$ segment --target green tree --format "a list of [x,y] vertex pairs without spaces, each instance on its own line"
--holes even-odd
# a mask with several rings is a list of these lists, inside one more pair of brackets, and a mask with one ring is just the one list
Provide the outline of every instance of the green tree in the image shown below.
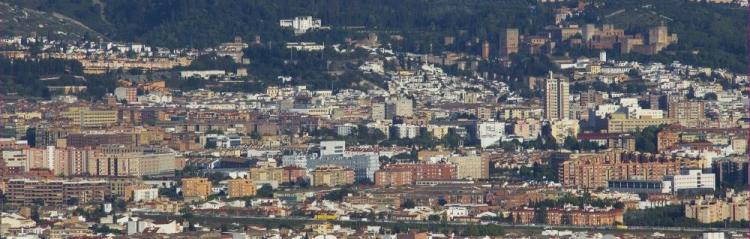
[[410,209],[415,207],[416,206],[415,202],[411,199],[407,199],[403,204],[402,202],[401,208],[405,208]]
[[661,126],[648,126],[640,132],[636,134],[636,150],[643,152],[657,153],[657,133],[661,130]]
[[273,197],[273,189],[271,185],[269,184],[263,184],[259,190],[257,190],[256,195],[258,197],[265,198],[269,198]]

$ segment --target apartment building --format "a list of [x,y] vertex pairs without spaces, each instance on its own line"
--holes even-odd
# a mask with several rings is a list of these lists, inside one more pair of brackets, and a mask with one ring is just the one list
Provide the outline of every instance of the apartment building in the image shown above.
[[448,162],[455,164],[457,167],[457,179],[482,179],[489,178],[489,159],[484,157],[474,155],[476,156],[456,156],[448,158]]
[[255,183],[251,180],[247,179],[232,179],[227,181],[227,198],[233,198],[253,196],[256,194],[256,187]]
[[192,177],[194,178],[184,178],[181,180],[182,186],[181,188],[183,197],[188,198],[199,198],[204,199],[208,197],[211,193],[211,182],[206,178]]
[[109,126],[113,125],[117,123],[117,110],[103,110],[93,109],[86,107],[71,107],[60,113],[61,117],[70,119],[72,121],[72,125],[78,126],[82,128],[95,127],[102,127]]
[[313,186],[327,186],[331,187],[352,184],[355,182],[354,170],[335,165],[322,165],[313,170],[311,174],[312,174]]
[[560,181],[564,187],[569,187],[591,189],[608,187],[608,180],[625,180],[629,179],[652,180],[660,180],[666,176],[675,175],[679,174],[683,168],[703,168],[706,164],[704,160],[646,153],[630,152],[619,150],[611,150],[606,152],[586,153],[559,153],[554,156],[555,160],[563,160],[558,169]]
[[40,204],[53,206],[72,205],[78,205],[94,201],[103,201],[105,196],[109,194],[109,186],[106,181],[102,180],[44,180],[22,179],[10,179],[7,184],[7,199],[9,204],[20,205],[29,205]]
[[375,185],[381,187],[390,186],[394,186],[411,185],[415,181],[413,178],[412,171],[408,169],[382,169],[384,170],[379,170],[375,172]]
[[383,170],[407,170],[411,172],[412,176],[412,183],[421,180],[433,180],[440,179],[444,180],[451,179],[457,179],[458,176],[457,167],[455,164],[438,163],[439,164],[417,163],[412,164],[390,164],[385,166]]

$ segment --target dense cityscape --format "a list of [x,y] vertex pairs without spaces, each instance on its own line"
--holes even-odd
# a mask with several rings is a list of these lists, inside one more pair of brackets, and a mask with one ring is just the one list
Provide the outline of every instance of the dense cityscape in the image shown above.
[[[748,238],[748,106],[746,0],[599,1],[595,0],[429,1],[425,0],[383,1],[384,8],[427,9],[417,15],[441,20],[414,21],[397,10],[381,15],[396,18],[356,17],[334,11],[382,9],[360,0],[301,3],[254,1],[143,1],[143,7],[202,10],[207,14],[228,10],[224,4],[248,7],[245,26],[219,26],[193,38],[173,31],[216,20],[182,18],[184,13],[167,12],[158,17],[120,0],[46,2],[0,0],[0,16],[0,238],[316,238],[382,238],[387,239],[456,238]],[[487,6],[506,10],[487,17],[497,24],[488,27],[447,12],[477,11]],[[122,20],[161,22],[156,34],[135,24],[120,26]],[[703,21],[708,15],[711,31],[691,29],[691,17]],[[738,30],[732,35],[714,35],[710,43],[703,35]],[[687,8],[694,16],[669,15]],[[317,12],[320,3],[335,10]]]

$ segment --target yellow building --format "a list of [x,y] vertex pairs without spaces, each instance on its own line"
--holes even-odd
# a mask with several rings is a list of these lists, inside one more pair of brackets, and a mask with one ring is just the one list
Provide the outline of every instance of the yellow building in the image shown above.
[[327,186],[331,187],[336,186],[351,184],[353,184],[355,180],[354,175],[354,171],[351,169],[338,166],[334,165],[324,165],[319,167],[312,171],[313,181],[313,186]]
[[252,196],[256,195],[256,187],[253,181],[248,179],[243,179],[240,178],[228,180],[228,187],[227,194],[228,198],[232,198]]
[[117,123],[117,110],[93,110],[89,108],[85,107],[71,107],[65,111],[61,112],[61,117],[70,119],[72,122],[72,124],[81,127],[100,127],[113,125]]
[[211,191],[211,182],[206,178],[192,177],[194,178],[186,178],[182,179],[182,191],[183,197],[188,198],[195,197],[205,199],[210,195]]
[[668,118],[655,119],[649,118],[634,119],[630,119],[613,114],[613,117],[608,120],[607,129],[609,133],[620,133],[637,132],[649,126],[653,126],[666,125],[674,123],[674,119]]
[[444,138],[449,133],[450,127],[446,125],[428,125],[427,128],[427,132],[431,133],[435,138],[440,139]]
[[567,137],[576,137],[580,130],[580,128],[578,120],[557,120],[551,122],[551,134],[556,140],[558,144],[562,144]]
[[257,168],[251,168],[249,171],[249,179],[255,182],[266,181],[273,181],[282,182],[284,181],[283,176],[283,169],[275,167],[261,167]]

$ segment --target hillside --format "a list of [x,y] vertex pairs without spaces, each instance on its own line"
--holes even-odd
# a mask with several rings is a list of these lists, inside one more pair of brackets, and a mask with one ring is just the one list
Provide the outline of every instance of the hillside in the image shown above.
[[[670,31],[678,34],[679,42],[669,48],[667,52],[650,59],[666,62],[677,60],[690,64],[727,68],[739,72],[747,72],[747,46],[748,38],[747,25],[748,13],[746,8],[734,7],[728,5],[697,3],[689,1],[677,0],[649,1],[621,0],[619,1],[596,1],[600,6],[596,8],[591,8],[584,17],[585,21],[599,20],[604,23],[610,23],[623,28],[628,32],[647,32],[648,27],[657,26],[663,22],[670,27]],[[635,59],[644,58],[643,56],[625,56]]]
[[[143,42],[151,45],[173,47],[211,47],[239,36],[249,40],[260,35],[263,41],[301,41],[340,42],[349,35],[344,27],[361,27],[389,34],[401,34],[406,40],[393,47],[415,52],[451,50],[476,52],[476,46],[448,46],[443,44],[443,36],[454,36],[458,42],[474,39],[484,39],[496,43],[500,30],[508,26],[520,27],[523,33],[533,33],[553,23],[553,11],[562,4],[542,4],[535,0],[320,0],[309,1],[289,0],[146,0],[0,0],[31,9],[62,14],[76,20],[114,40]],[[582,23],[612,23],[632,33],[645,33],[647,28],[664,22],[679,36],[680,42],[658,56],[621,56],[637,60],[655,60],[667,62],[678,59],[685,63],[728,68],[738,72],[746,72],[747,60],[747,9],[715,4],[696,3],[686,0],[592,0],[584,15],[576,19]],[[333,26],[334,30],[327,33],[296,36],[278,27],[278,19],[307,15],[320,17],[325,25]]]
[[78,21],[60,14],[52,12],[45,12],[21,7],[6,3],[0,2],[0,34],[5,35],[23,35],[27,36],[35,33],[50,36],[57,39],[77,39],[85,36],[90,37],[96,37],[101,35]]

